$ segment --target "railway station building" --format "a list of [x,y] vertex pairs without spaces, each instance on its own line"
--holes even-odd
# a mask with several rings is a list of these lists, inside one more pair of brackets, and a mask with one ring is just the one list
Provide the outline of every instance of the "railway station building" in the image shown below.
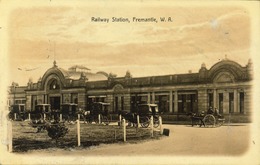
[[110,103],[110,112],[116,114],[119,110],[132,111],[138,104],[149,103],[153,103],[158,104],[159,111],[166,115],[184,115],[190,112],[195,112],[206,111],[211,107],[216,107],[224,115],[234,114],[240,117],[251,115],[252,87],[252,81],[253,77],[252,64],[251,59],[246,66],[242,66],[236,62],[228,59],[223,59],[209,68],[203,63],[196,73],[178,74],[144,77],[134,77],[128,72],[122,77],[116,77],[111,74],[103,72],[92,73],[88,68],[76,65],[71,67],[67,70],[58,67],[54,60],[53,66],[46,71],[37,82],[29,81],[26,86],[18,86],[15,82],[10,86],[9,97],[9,105],[18,104],[25,104],[26,111],[33,111],[37,104],[50,104],[52,109],[60,109],[60,105],[64,103],[77,103],[78,107],[83,109],[88,110],[93,102],[105,102]]

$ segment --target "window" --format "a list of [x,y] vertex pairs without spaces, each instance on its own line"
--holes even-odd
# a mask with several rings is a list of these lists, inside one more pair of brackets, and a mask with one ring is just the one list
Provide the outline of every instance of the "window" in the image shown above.
[[60,87],[56,79],[54,81],[53,79],[51,83],[50,84],[49,89],[51,90],[55,90],[60,89]]
[[124,97],[122,95],[121,100],[121,110],[124,110]]
[[240,92],[239,95],[239,101],[240,99],[239,105],[239,109],[240,113],[242,113],[243,115],[244,111],[244,92]]
[[219,109],[219,113],[223,113],[223,93],[219,93],[219,107],[218,105]]
[[229,93],[229,113],[233,113],[234,111],[234,93]]
[[212,107],[213,109],[213,93],[208,93],[208,107]]
[[72,93],[71,96],[71,102],[77,104],[78,104],[78,94],[76,93]]

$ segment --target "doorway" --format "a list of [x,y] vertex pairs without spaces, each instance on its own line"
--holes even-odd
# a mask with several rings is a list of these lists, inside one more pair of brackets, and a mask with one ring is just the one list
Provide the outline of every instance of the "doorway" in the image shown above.
[[56,97],[50,97],[50,101],[51,109],[56,109],[54,110],[60,109],[60,97],[58,96],[54,96]]

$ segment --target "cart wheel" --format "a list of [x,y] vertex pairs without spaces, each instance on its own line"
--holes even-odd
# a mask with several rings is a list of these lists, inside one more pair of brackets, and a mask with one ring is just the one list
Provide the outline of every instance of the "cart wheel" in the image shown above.
[[146,128],[149,126],[150,122],[149,118],[147,117],[140,117],[140,123],[141,127]]
[[70,117],[68,114],[68,122],[71,124],[75,124],[76,120],[76,117],[72,115]]
[[62,120],[68,122],[70,121],[68,120],[70,120],[68,115],[64,114],[62,114]]
[[108,117],[104,116],[102,118],[102,123],[103,121],[105,125],[109,125],[109,122]]
[[25,120],[28,119],[28,113],[22,113],[21,117],[23,122]]
[[[131,127],[132,126],[132,122],[129,121],[127,121],[126,126],[130,126]],[[122,122],[123,123],[123,122]],[[122,124],[123,125],[123,124]]]
[[85,116],[86,123],[91,124],[93,120],[91,116],[89,115],[87,116]]
[[51,120],[51,118],[50,114],[46,113],[45,114],[46,118],[44,119],[47,121]]
[[94,117],[94,122],[97,124],[99,124],[98,116]]
[[59,121],[60,119],[59,114],[54,114],[54,119],[53,117],[54,121]]
[[208,127],[214,127],[216,122],[216,120],[214,116],[212,115],[206,115],[203,120],[204,120],[205,126]]
[[84,114],[81,114],[80,117],[84,122],[84,124],[89,122],[85,120],[87,119],[86,118]]
[[158,117],[154,117],[154,123],[153,124],[154,128],[157,128],[159,125],[159,121]]
[[43,120],[43,118],[44,118],[42,114],[36,114],[35,118],[39,120]]
[[7,116],[7,119],[10,120],[14,120],[14,114],[13,113],[9,113]]

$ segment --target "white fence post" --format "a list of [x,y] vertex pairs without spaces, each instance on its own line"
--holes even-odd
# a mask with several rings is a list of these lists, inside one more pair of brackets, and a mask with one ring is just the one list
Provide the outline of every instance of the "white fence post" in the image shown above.
[[118,126],[121,126],[122,124],[122,115],[120,113],[119,118]]
[[101,117],[99,113],[98,116],[98,124],[101,124]]
[[31,116],[29,112],[28,117],[28,119],[31,120]]
[[62,121],[62,114],[60,114],[60,121]]
[[17,114],[15,112],[14,114],[14,120],[18,119],[17,118]]
[[141,127],[140,126],[140,119],[138,114],[137,116],[137,128]]
[[8,151],[11,152],[13,151],[12,140],[13,140],[12,137],[12,122],[10,121],[9,120],[7,124],[9,125],[7,126],[8,130],[7,128],[8,134]]
[[162,123],[162,119],[160,115],[159,117],[159,124],[160,130],[160,134],[163,134]]
[[46,114],[44,112],[44,120],[46,120]]
[[123,137],[125,143],[126,141],[126,124],[125,119],[121,120],[123,121]]
[[120,124],[122,120],[122,117],[120,113],[119,118]]
[[82,145],[81,144],[80,139],[80,123],[78,119],[77,121],[77,134],[78,146]]
[[153,137],[153,126],[154,128],[153,124],[154,126],[153,121],[153,117],[152,115],[150,120],[151,128],[151,137]]

